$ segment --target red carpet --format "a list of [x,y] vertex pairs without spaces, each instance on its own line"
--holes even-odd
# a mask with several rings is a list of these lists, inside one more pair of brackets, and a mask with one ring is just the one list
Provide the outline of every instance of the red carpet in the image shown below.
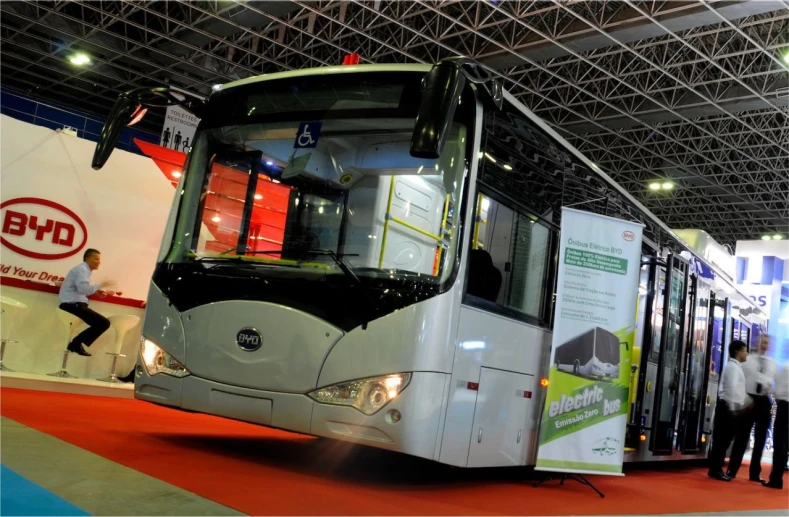
[[488,514],[527,515],[651,514],[788,509],[787,491],[770,490],[741,479],[725,484],[706,478],[704,469],[689,468],[655,471],[635,471],[622,478],[591,476],[591,480],[607,495],[603,500],[589,489],[571,481],[560,488],[553,483],[535,489],[524,479],[528,472],[521,469],[468,470],[446,467],[435,463],[367,448],[350,446],[203,415],[189,414],[136,401],[10,389],[1,389],[0,414],[99,455],[245,513],[256,515],[476,515]]

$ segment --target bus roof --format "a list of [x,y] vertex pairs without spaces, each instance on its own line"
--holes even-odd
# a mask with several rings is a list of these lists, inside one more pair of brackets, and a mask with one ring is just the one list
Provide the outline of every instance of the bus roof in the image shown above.
[[344,65],[294,70],[283,72],[279,72],[251,77],[232,82],[222,85],[222,90],[229,88],[251,84],[264,81],[290,78],[320,74],[320,75],[350,73],[369,72],[419,72],[426,73],[430,71],[433,65],[417,64],[368,64],[364,65]]

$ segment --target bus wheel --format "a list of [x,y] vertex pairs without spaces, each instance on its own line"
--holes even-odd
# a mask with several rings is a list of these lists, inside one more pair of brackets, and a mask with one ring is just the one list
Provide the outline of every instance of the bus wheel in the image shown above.
[[573,365],[573,374],[577,374],[576,375],[579,373],[580,365],[578,360],[576,360]]

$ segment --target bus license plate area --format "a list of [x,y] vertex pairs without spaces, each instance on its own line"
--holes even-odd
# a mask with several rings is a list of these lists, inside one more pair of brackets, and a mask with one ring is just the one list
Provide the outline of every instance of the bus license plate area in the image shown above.
[[265,425],[270,425],[272,417],[272,400],[236,394],[214,389],[210,391],[210,413],[216,415],[238,420]]

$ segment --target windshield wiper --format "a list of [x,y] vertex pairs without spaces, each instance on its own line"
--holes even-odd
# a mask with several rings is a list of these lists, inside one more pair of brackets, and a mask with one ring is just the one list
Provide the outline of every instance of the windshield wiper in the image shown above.
[[[343,261],[340,255],[333,251],[328,249],[315,249],[298,250],[302,255],[313,254],[330,256],[333,260],[344,273],[355,281],[359,285],[363,287],[363,284],[355,272],[347,263]],[[342,254],[342,256],[360,256],[357,254]]]
[[[280,254],[283,252],[279,250],[261,251],[248,251],[242,255],[226,255],[227,252],[238,249],[234,247],[219,253],[216,255],[208,255],[201,257],[196,257],[194,262],[243,262],[247,264],[253,264],[268,265],[263,262],[251,262],[243,260],[249,255],[262,254]],[[300,267],[296,265],[282,264],[275,264],[279,266],[292,267]]]
[[[360,256],[357,254],[343,254],[341,255],[329,249],[316,248],[314,249],[304,249],[288,250],[287,253],[294,253],[302,257],[309,254],[324,255],[329,256],[335,262],[345,275],[349,276],[356,284],[364,288],[364,285],[355,272],[346,262],[342,260],[341,256]],[[269,251],[252,251],[245,253],[250,255],[257,254],[282,254],[287,252],[283,250],[273,250]],[[303,259],[298,261],[299,265],[303,260]]]
[[[341,256],[333,251],[328,249],[307,249],[301,253],[308,254],[312,253],[320,255],[326,255],[332,258],[345,275],[352,279],[361,292],[366,302],[365,306],[368,313],[367,317],[361,326],[363,330],[366,330],[369,322],[372,318],[372,314],[374,303],[367,288],[350,266],[346,262],[342,260]],[[360,256],[357,254],[342,254],[342,256]]]

